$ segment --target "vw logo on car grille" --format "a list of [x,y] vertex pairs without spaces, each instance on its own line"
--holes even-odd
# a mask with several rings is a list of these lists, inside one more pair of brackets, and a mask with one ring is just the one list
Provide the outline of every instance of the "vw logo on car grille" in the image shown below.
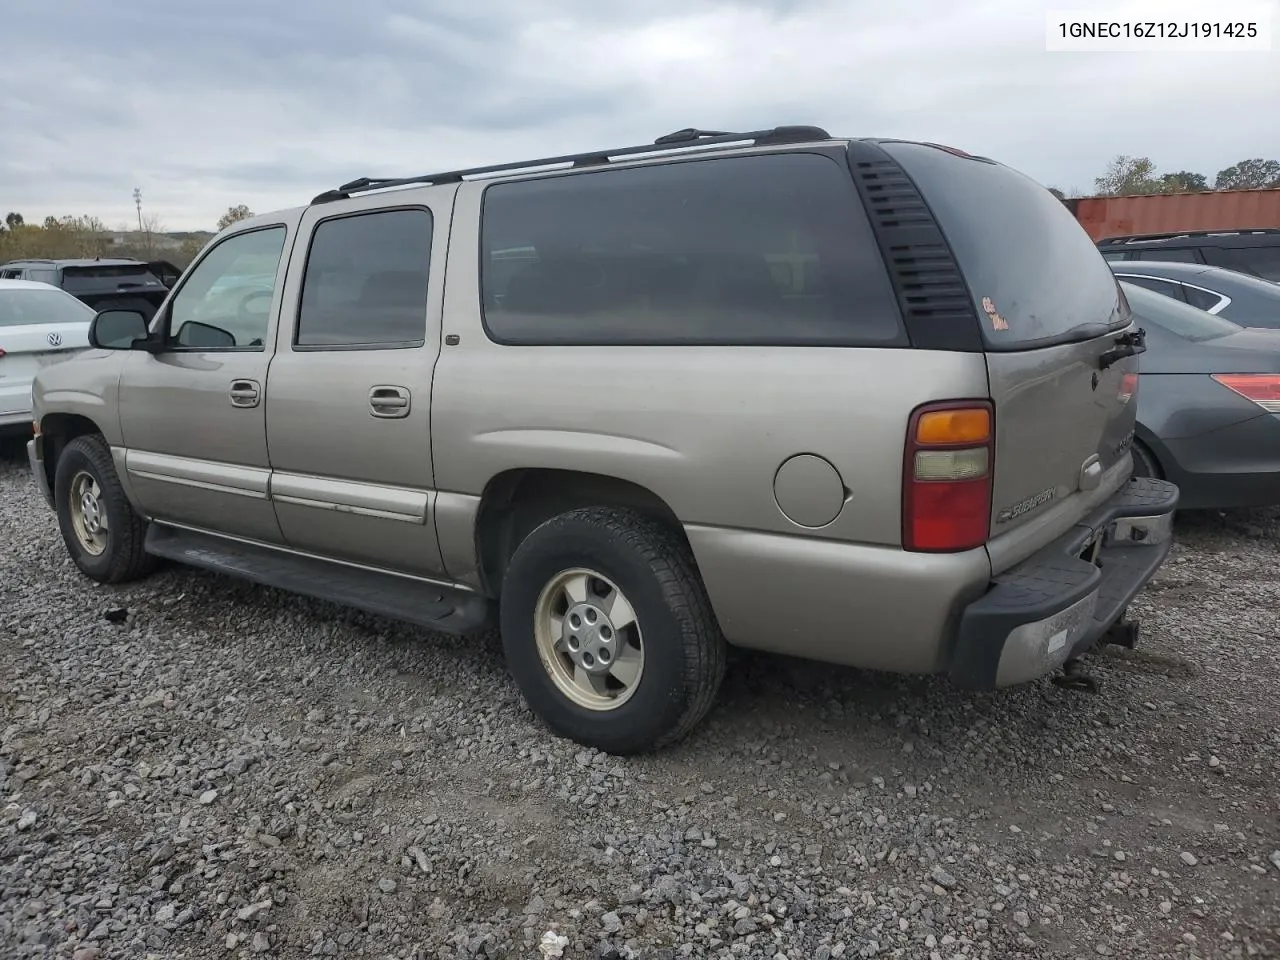
[[61,345],[62,339],[60,333],[52,332],[47,335],[47,340],[50,345],[56,347]]

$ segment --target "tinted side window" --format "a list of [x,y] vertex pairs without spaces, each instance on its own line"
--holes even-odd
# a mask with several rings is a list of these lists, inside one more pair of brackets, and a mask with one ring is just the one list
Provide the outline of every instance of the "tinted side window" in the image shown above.
[[1182,285],[1167,280],[1121,274],[1122,279],[1128,283],[1136,285],[1168,297],[1179,300],[1184,300]]
[[1155,261],[1180,262],[1196,263],[1201,262],[1194,248],[1144,248],[1137,254],[1136,259]]
[[1184,285],[1181,288],[1188,303],[1202,310],[1210,310],[1216,306],[1222,301],[1222,297],[1215,293]]
[[304,347],[332,347],[358,345],[419,346],[425,342],[428,274],[430,262],[433,217],[423,208],[380,211],[336,218],[319,223],[313,234],[304,274],[295,344]]
[[486,190],[482,218],[482,292],[486,329],[497,342],[528,344],[768,344],[903,345],[906,341],[891,284],[849,171],[825,156],[799,153],[674,162],[655,166],[610,170],[494,185]]
[[1274,282],[1280,282],[1280,245],[1272,246],[1223,248],[1217,251],[1218,255],[1215,259],[1227,268],[1249,273]]

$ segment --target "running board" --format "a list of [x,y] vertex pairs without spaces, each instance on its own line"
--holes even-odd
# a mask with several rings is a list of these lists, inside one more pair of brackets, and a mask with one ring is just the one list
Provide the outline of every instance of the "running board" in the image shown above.
[[310,596],[442,632],[459,635],[485,630],[493,625],[492,604],[483,596],[425,581],[344,564],[190,530],[151,523],[145,539],[146,552],[183,564],[209,570],[298,594]]

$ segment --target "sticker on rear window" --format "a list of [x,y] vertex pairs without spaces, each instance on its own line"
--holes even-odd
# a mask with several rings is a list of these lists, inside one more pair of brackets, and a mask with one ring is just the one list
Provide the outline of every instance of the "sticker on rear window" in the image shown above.
[[990,321],[993,329],[999,331],[1008,330],[1009,326],[1007,322],[996,310],[993,301],[988,297],[982,298],[982,306]]

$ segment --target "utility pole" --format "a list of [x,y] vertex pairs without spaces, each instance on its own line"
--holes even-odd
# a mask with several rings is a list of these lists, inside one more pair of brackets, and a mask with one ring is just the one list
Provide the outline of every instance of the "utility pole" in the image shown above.
[[133,197],[137,211],[139,233],[143,232],[142,216],[141,209],[142,197],[140,187],[135,187],[133,193]]

